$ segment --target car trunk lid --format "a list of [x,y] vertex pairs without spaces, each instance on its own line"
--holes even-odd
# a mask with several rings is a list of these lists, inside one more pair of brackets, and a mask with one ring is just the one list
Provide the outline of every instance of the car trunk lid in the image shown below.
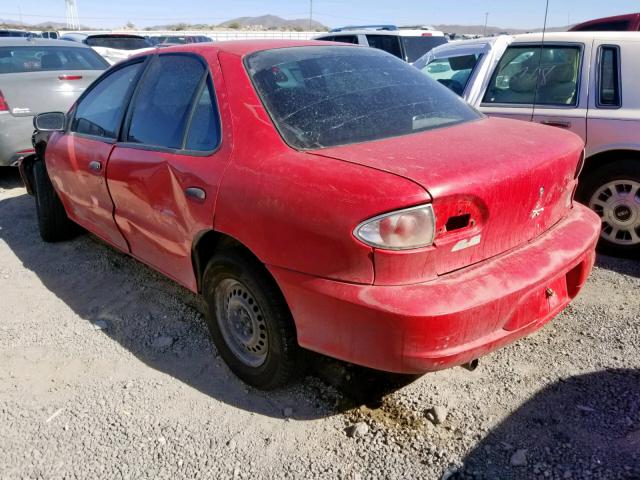
[[86,87],[103,72],[99,70],[61,70],[57,71],[48,71],[17,73],[8,73],[0,75],[2,93],[11,115],[16,116],[33,116],[39,113],[50,111],[62,111],[66,112],[79,95],[84,91]]
[[415,134],[376,141],[312,151],[308,153],[360,164],[395,174],[414,181],[427,190],[433,199],[437,232],[434,244],[434,261],[437,274],[444,274],[502,253],[531,240],[550,228],[566,215],[571,207],[577,165],[584,145],[579,137],[561,130],[524,122],[493,118]]

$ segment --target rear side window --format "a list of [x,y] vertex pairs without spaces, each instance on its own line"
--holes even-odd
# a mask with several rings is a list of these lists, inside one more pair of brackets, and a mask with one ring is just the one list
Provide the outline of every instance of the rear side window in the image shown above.
[[483,100],[484,104],[517,104],[561,106],[575,106],[577,101],[579,71],[580,67],[580,51],[579,47],[551,46],[514,46],[507,49],[494,72]]
[[187,124],[191,111],[191,107],[200,89],[205,72],[205,66],[195,57],[183,55],[161,55],[155,59],[146,72],[133,102],[131,119],[127,138],[128,142],[175,149],[181,149]]
[[469,80],[482,55],[480,54],[470,54],[444,58],[439,58],[434,60],[421,70],[430,77],[442,84],[458,95],[462,96]]
[[202,151],[212,151],[219,145],[221,133],[218,112],[213,90],[210,82],[208,81],[195,104],[185,144],[185,150]]
[[412,63],[419,59],[422,56],[437,46],[438,46],[448,42],[444,36],[424,36],[416,37],[400,36],[401,41],[404,46],[405,56],[406,56],[405,60]]
[[79,70],[104,70],[110,65],[94,51],[88,48],[70,47],[47,47],[18,46],[14,47],[0,47],[0,73],[20,73],[40,71]]
[[114,139],[118,137],[118,131],[125,107],[125,103],[134,85],[137,75],[140,70],[142,62],[120,68],[101,80],[81,100],[77,105],[71,130],[78,133]]
[[598,107],[621,107],[620,77],[620,52],[618,47],[614,46],[602,46],[599,53],[598,90],[598,98],[597,103]]
[[399,58],[402,58],[402,54],[400,46],[399,37],[394,35],[366,35],[369,46],[375,48],[383,50]]
[[337,36],[330,38],[332,37],[330,37],[325,40],[330,40],[338,42],[355,44],[359,44],[358,37],[355,35],[335,35]]

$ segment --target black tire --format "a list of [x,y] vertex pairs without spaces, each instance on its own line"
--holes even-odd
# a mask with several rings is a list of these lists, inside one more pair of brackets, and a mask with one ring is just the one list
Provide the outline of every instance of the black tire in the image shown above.
[[[577,200],[591,208],[603,219],[603,230],[598,245],[598,251],[606,254],[625,257],[640,257],[640,242],[635,242],[631,244],[625,244],[624,238],[620,240],[612,239],[611,228],[620,226],[615,224],[609,224],[599,199],[595,195],[610,182],[623,181],[620,185],[640,184],[640,160],[627,159],[607,164],[597,168],[581,178],[576,195]],[[620,234],[629,235],[632,230],[640,237],[640,197],[636,197],[634,206],[626,209],[622,208],[621,213],[632,215],[630,225],[622,227],[627,231]],[[615,209],[608,208],[611,215],[615,215]]]
[[[238,248],[225,251],[214,256],[206,267],[203,278],[203,295],[207,305],[207,321],[212,338],[220,354],[233,372],[245,382],[259,389],[270,390],[290,384],[303,370],[303,354],[297,343],[295,326],[287,304],[277,285],[264,266],[247,253]],[[240,322],[251,326],[238,333]],[[237,339],[239,335],[251,336],[246,342]],[[259,346],[262,334],[266,344]],[[229,325],[234,321],[224,319],[236,319],[234,328]]]
[[42,239],[46,242],[55,242],[65,240],[71,238],[77,231],[74,223],[68,218],[63,206],[52,184],[43,161],[36,161],[33,166],[36,208],[39,231]]

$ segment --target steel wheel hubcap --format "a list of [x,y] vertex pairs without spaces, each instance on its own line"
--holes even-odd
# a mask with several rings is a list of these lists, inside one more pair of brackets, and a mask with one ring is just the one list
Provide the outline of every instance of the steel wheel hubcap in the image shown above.
[[633,245],[640,244],[640,183],[632,180],[615,180],[602,185],[592,196],[588,206],[600,216],[602,223],[601,237],[613,243],[620,245]]
[[236,357],[248,366],[258,367],[265,362],[268,350],[268,341],[266,325],[263,313],[255,298],[248,288],[238,281],[233,279],[224,279],[215,289],[216,319],[223,337],[227,345]]

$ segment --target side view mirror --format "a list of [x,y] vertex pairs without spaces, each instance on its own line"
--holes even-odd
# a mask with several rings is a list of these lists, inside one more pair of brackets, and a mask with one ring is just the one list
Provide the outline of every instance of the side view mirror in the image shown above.
[[65,113],[61,112],[48,112],[39,114],[34,117],[33,124],[36,130],[41,131],[64,131],[66,126],[66,117]]

